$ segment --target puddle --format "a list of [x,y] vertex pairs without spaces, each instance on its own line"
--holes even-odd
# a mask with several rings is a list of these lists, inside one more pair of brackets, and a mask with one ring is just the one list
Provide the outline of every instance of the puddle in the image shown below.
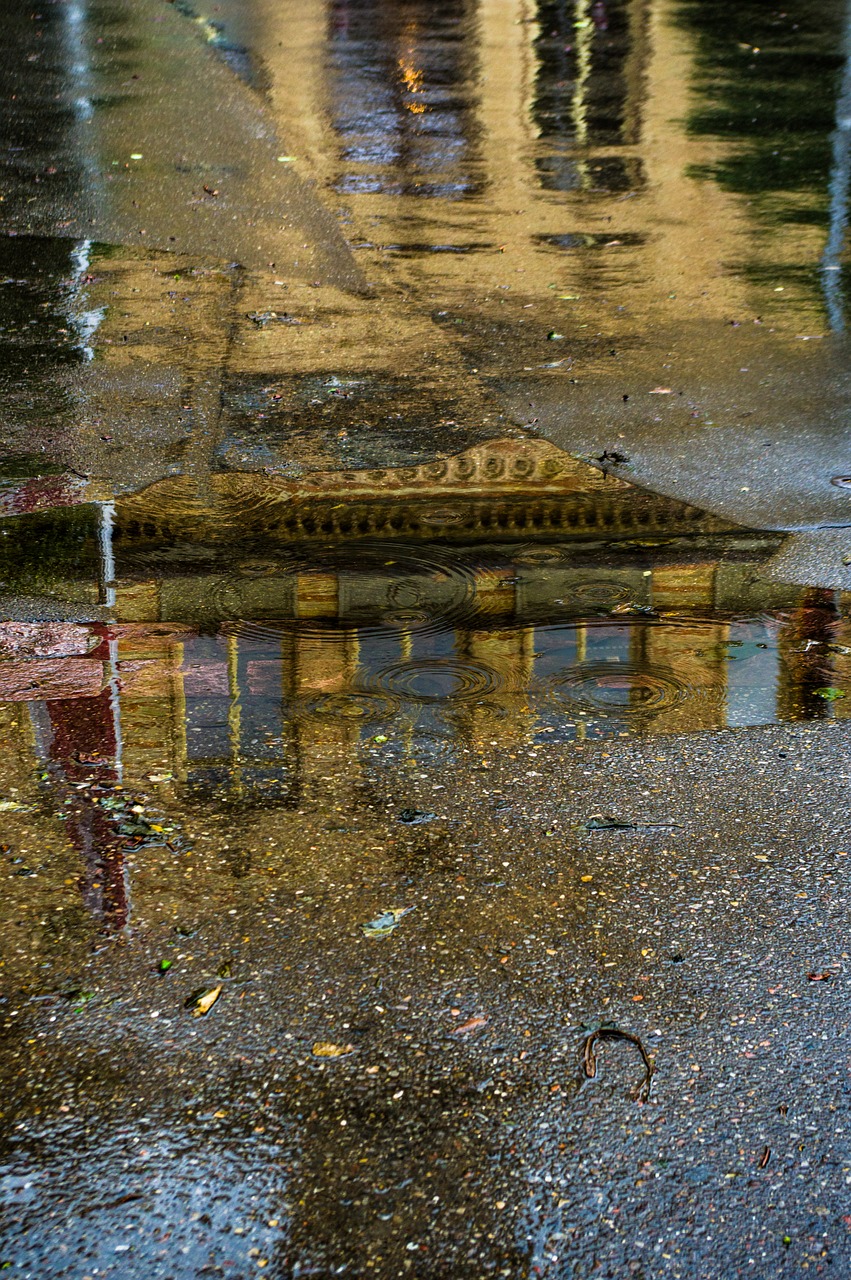
[[462,200],[481,189],[482,179],[475,140],[475,57],[469,39],[469,21],[455,0],[446,0],[430,5],[426,15],[414,4],[391,9],[376,1],[353,7],[343,0],[328,7],[328,60],[331,88],[330,113],[343,167],[334,184],[340,194],[413,197],[419,200]]
[[[789,1151],[784,1121],[790,1069],[808,1071],[806,1131],[828,1137],[842,1098],[832,1054],[846,923],[842,722],[851,716],[851,530],[847,395],[849,73],[846,0],[713,4],[685,0],[144,0],[5,7],[11,53],[1,68],[10,122],[0,219],[0,391],[5,425],[0,470],[0,868],[3,872],[4,1180],[13,1214],[0,1265],[16,1274],[114,1269],[235,1274],[543,1274],[640,1269],[612,1215],[619,1204],[676,1269],[701,1229],[736,1266],[766,1241],[748,1238],[736,1187],[770,1214]],[[638,1031],[659,1063],[658,1094],[643,1117],[623,1111],[617,1054],[576,1094],[582,1036],[610,1020]],[[810,1223],[828,1211],[821,1181],[810,1178],[781,1225],[792,1267],[819,1266]],[[698,1222],[681,1187],[710,1179],[727,1235]],[[202,1017],[196,993],[218,993]]]
[[[535,446],[503,442],[419,471],[347,474],[290,481],[221,476],[216,505],[191,497],[183,482],[169,482],[112,504],[106,525],[102,507],[81,507],[3,520],[0,563],[7,590],[29,602],[29,622],[5,623],[0,694],[9,703],[25,702],[31,722],[51,726],[42,747],[46,757],[94,758],[125,776],[139,724],[161,770],[180,782],[247,800],[247,778],[262,803],[289,792],[317,740],[343,749],[338,769],[394,765],[401,745],[409,759],[520,740],[527,743],[699,731],[791,720],[845,718],[851,707],[851,635],[848,593],[786,582],[772,574],[772,562],[782,563],[783,535],[745,529],[638,490]],[[432,493],[454,484],[452,506],[434,507]]]
[[[3,518],[0,522],[0,610],[19,620],[0,623],[0,720],[14,757],[10,814],[25,824],[59,819],[78,868],[79,905],[108,934],[120,933],[132,918],[131,864],[139,850],[183,854],[187,828],[216,815],[342,814],[369,795],[406,786],[406,778],[431,776],[442,792],[456,767],[488,769],[495,753],[542,752],[556,744],[642,739],[795,721],[838,721],[851,715],[851,593],[782,581],[784,535],[741,527],[615,480],[540,443],[503,440],[424,467],[287,478],[224,474],[211,478],[205,494],[178,478],[121,499]],[[225,839],[222,851],[235,878],[248,871]]]
[[[500,441],[425,467],[287,478],[226,474],[211,478],[204,495],[180,478],[105,504],[80,505],[0,519],[0,608],[19,619],[0,623],[0,719],[15,762],[8,775],[10,815],[25,823],[58,819],[77,858],[80,904],[109,935],[125,929],[132,916],[131,867],[140,850],[182,855],[186,829],[211,818],[345,813],[365,792],[395,791],[425,768],[442,792],[453,771],[526,749],[545,762],[547,747],[724,730],[786,722],[843,720],[851,714],[851,593],[783,581],[785,536],[731,525],[703,512],[639,490],[535,442]],[[248,874],[234,853],[232,876]]]

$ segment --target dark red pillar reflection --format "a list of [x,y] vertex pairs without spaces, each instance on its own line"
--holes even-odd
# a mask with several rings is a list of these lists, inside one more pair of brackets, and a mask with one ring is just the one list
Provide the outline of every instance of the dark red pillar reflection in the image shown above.
[[[129,899],[126,882],[124,841],[118,834],[107,810],[99,802],[120,780],[119,742],[117,734],[113,689],[107,688],[97,697],[49,700],[47,705],[52,731],[50,754],[56,776],[71,803],[64,805],[69,838],[80,854],[84,869],[81,880],[84,901],[89,910],[102,920],[105,931],[113,932],[125,927],[129,917]],[[101,637],[101,644],[88,656],[106,663],[110,660],[108,627],[95,625],[92,630]]]
[[781,684],[778,709],[784,718],[811,720],[827,718],[830,703],[818,692],[832,683],[832,661],[828,644],[835,639],[838,617],[834,592],[828,589],[812,588],[805,592],[800,605],[782,626],[779,639],[785,677]]

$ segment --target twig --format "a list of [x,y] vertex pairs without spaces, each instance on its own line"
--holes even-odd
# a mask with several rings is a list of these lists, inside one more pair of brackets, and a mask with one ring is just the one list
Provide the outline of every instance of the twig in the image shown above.
[[594,1047],[598,1040],[621,1040],[629,1042],[637,1047],[641,1055],[645,1070],[643,1078],[637,1087],[630,1092],[633,1099],[640,1102],[649,1101],[652,1079],[655,1069],[655,1064],[648,1054],[640,1038],[635,1034],[612,1027],[605,1027],[593,1032],[586,1037],[583,1048],[583,1065],[584,1073],[587,1078],[595,1078],[597,1074],[597,1059]]

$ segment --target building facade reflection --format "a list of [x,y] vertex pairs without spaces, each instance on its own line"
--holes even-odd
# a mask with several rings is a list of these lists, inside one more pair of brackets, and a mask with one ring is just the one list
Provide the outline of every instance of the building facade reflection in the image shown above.
[[[359,473],[294,482],[223,476],[215,494],[195,498],[182,481],[167,482],[115,505],[112,605],[102,605],[104,560],[99,512],[79,510],[6,521],[3,572],[18,570],[14,588],[41,591],[37,610],[105,616],[95,624],[4,624],[0,703],[12,748],[4,766],[4,791],[33,793],[64,818],[64,837],[80,865],[78,887],[86,911],[109,933],[132,921],[132,865],[140,848],[181,840],[180,831],[212,816],[262,826],[277,814],[356,810],[373,791],[417,768],[451,769],[453,760],[611,737],[699,732],[797,719],[845,719],[851,706],[851,629],[848,597],[772,581],[768,564],[783,539],[729,525],[687,506],[637,490],[539,444],[507,441],[457,456],[437,475],[432,464],[372,477]],[[68,626],[67,650],[50,656],[43,629]],[[238,840],[227,848],[231,875],[246,873]],[[134,818],[133,797],[154,795],[155,811]],[[50,559],[62,594],[51,595]],[[23,625],[28,652],[14,651]]]
[[[103,612],[83,652],[2,661],[2,698],[38,706],[39,751],[71,786],[94,767],[114,782],[168,776],[188,802],[298,806],[342,767],[356,786],[365,752],[387,743],[387,761],[539,741],[703,730],[846,714],[847,602],[839,593],[773,583],[766,567],[783,539],[733,526],[694,508],[632,488],[539,442],[502,441],[420,468],[307,476],[298,481],[222,474],[203,494],[180,478],[117,502],[106,560],[99,517],[80,510],[7,522],[3,551],[13,593],[41,591],[42,609]],[[80,828],[81,848],[93,839]]]

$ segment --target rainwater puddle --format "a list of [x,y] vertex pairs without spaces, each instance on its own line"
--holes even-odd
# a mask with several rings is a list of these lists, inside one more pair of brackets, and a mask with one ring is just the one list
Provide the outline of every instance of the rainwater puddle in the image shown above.
[[[66,779],[105,773],[139,786],[154,775],[189,797],[252,807],[294,803],[317,763],[333,757],[331,783],[363,768],[396,770],[404,763],[451,761],[458,753],[530,744],[707,731],[801,719],[844,719],[851,708],[851,626],[847,595],[827,589],[784,584],[765,577],[765,565],[779,544],[777,535],[744,532],[595,540],[577,533],[559,540],[496,539],[475,525],[476,506],[457,501],[462,525],[436,540],[427,519],[431,503],[399,505],[394,521],[421,529],[419,538],[267,539],[233,544],[233,525],[220,543],[177,540],[161,512],[158,525],[139,520],[135,498],[115,511],[106,561],[102,511],[83,508],[4,521],[2,544],[5,580],[29,603],[29,620],[0,626],[0,693],[4,723],[27,736],[33,771],[58,768]],[[521,524],[529,513],[522,501],[502,522]],[[173,518],[185,528],[186,510],[178,504]]]

